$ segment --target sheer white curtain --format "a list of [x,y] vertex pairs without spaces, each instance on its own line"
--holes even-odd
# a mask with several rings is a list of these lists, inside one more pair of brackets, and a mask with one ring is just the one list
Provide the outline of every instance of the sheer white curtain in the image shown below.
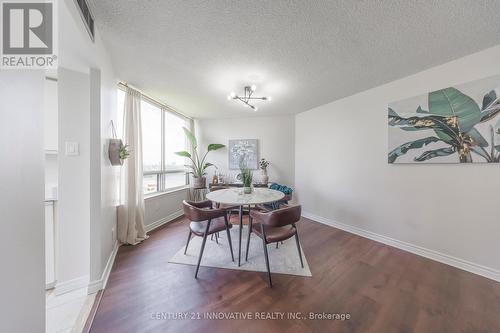
[[127,88],[125,96],[124,107],[124,143],[129,145],[130,156],[124,162],[121,175],[121,204],[118,210],[118,240],[123,243],[128,244],[136,244],[147,238],[144,225],[144,212],[145,210],[143,188],[143,167],[142,144],[141,113],[141,93],[131,88]]

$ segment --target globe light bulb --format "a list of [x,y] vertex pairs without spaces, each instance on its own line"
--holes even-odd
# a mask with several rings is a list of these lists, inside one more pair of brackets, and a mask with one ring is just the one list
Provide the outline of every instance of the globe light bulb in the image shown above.
[[256,90],[256,85],[255,84],[250,87],[253,92]]
[[235,92],[231,92],[230,95],[231,98],[233,98],[237,95],[236,94]]
[[268,96],[267,99],[267,101],[270,101],[268,102],[272,101],[272,97],[270,96]]
[[231,100],[232,98],[229,94],[227,97],[227,100]]
[[258,111],[258,107],[254,107],[253,109],[254,111]]

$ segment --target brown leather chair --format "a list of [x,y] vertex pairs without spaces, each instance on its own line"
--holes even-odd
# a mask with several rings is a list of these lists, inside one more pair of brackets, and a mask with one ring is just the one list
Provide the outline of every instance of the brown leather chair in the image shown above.
[[251,210],[250,214],[249,229],[246,252],[246,260],[248,260],[249,245],[250,241],[250,236],[252,232],[262,239],[263,243],[265,257],[269,283],[270,287],[272,287],[272,283],[267,248],[267,244],[280,242],[295,236],[296,243],[302,268],[304,267],[296,224],[301,219],[301,205],[296,206],[291,206],[267,212],[255,210]]
[[200,251],[195,276],[196,279],[198,272],[207,238],[207,236],[221,231],[226,230],[232,259],[234,262],[234,258],[230,233],[229,229],[233,226],[228,223],[227,210],[222,208],[213,208],[212,202],[209,200],[198,202],[188,201],[184,200],[183,203],[184,214],[191,222],[189,227],[190,229],[184,253],[185,255],[193,233],[196,236],[203,237],[202,245]]

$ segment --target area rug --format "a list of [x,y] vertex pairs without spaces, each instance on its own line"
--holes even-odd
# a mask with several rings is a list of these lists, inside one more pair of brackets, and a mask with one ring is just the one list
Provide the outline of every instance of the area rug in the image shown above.
[[[232,262],[228,243],[226,230],[219,233],[219,245],[215,240],[215,234],[213,240],[208,237],[205,247],[202,260],[200,266],[250,271],[267,272],[262,241],[262,240],[253,233],[251,235],[248,261],[245,261],[245,253],[248,228],[243,228],[241,257],[241,266],[238,268],[238,247],[239,227],[234,225],[231,231],[231,236],[235,261]],[[301,267],[298,253],[296,245],[295,238],[291,238],[279,244],[279,249],[273,244],[267,245],[268,250],[271,273],[285,274],[310,277],[312,276],[304,251],[301,248],[304,265],[304,268]],[[202,242],[202,237],[192,237],[185,255],[183,246],[169,261],[171,263],[183,264],[196,266]],[[186,239],[188,230],[186,227]]]

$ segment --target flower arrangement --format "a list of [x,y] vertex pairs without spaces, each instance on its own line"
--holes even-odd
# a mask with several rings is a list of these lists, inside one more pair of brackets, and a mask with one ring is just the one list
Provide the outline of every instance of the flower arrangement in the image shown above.
[[270,163],[264,158],[263,158],[259,161],[260,169],[265,170],[266,170],[268,166]]

